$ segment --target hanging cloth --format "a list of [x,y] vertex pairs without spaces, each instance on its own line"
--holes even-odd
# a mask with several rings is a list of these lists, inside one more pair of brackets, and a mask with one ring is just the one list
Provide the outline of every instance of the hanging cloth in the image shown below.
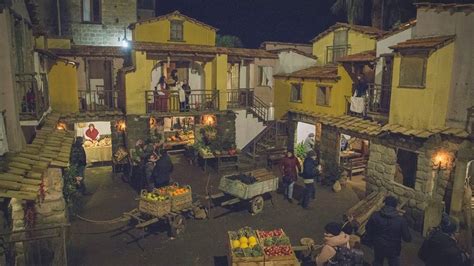
[[364,112],[365,106],[365,98],[363,97],[356,97],[357,93],[357,90],[351,98],[350,107],[350,111],[361,114]]

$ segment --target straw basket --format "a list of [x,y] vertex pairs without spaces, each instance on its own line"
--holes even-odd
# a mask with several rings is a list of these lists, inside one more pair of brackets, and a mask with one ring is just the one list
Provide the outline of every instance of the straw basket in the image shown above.
[[142,190],[138,208],[140,212],[148,214],[154,216],[159,217],[163,216],[167,214],[171,211],[171,201],[168,197],[166,200],[162,201],[157,201],[149,200],[145,197],[147,192],[146,190]]

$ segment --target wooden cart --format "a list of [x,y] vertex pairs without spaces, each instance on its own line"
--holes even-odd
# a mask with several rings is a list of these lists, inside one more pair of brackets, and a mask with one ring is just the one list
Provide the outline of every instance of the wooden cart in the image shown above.
[[264,168],[255,170],[244,174],[253,176],[258,180],[252,184],[246,184],[238,180],[227,179],[231,175],[223,176],[220,180],[219,187],[220,193],[208,195],[208,200],[209,198],[213,206],[227,206],[244,201],[249,203],[249,210],[252,214],[256,214],[262,211],[264,206],[264,195],[269,195],[271,199],[273,194],[278,188],[278,177],[268,170]]
[[191,189],[188,195],[183,195],[176,203],[171,201],[171,200],[159,202],[150,202],[144,199],[143,196],[139,199],[139,207],[123,214],[124,216],[129,217],[135,228],[142,229],[147,229],[147,227],[159,222],[166,222],[169,226],[170,236],[175,237],[185,230],[185,226],[186,218],[191,218],[195,217],[196,211],[199,209],[203,209],[199,202],[192,202]]

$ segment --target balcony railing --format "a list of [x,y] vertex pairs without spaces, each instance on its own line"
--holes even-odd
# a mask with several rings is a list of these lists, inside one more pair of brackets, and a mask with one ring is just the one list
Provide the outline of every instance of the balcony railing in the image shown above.
[[254,93],[253,89],[249,89],[245,88],[246,89],[239,89],[227,90],[227,107],[230,109],[240,109],[238,108],[244,109],[253,104],[254,94]]
[[194,112],[211,111],[215,111],[219,110],[219,95],[217,91],[196,90],[192,90],[191,94],[186,97],[184,102],[181,102],[179,96],[178,91],[168,91],[164,93],[160,91],[155,91],[151,90],[145,92],[145,101],[147,114],[148,113],[156,112],[161,113]]
[[96,86],[96,89],[92,90],[79,90],[79,112],[94,111],[108,111],[121,109],[119,107],[119,97],[120,91],[114,90],[106,90],[101,86]]
[[367,110],[369,113],[388,114],[390,110],[391,87],[390,85],[372,84],[368,84],[367,97]]
[[49,108],[49,92],[47,79],[45,74],[39,74],[39,82],[36,73],[24,73],[20,74],[16,74],[16,80],[19,97],[21,104],[19,105],[20,113],[20,119],[24,121],[27,120],[36,120],[40,119],[43,115]]
[[327,46],[326,55],[326,62],[327,64],[331,64],[336,63],[337,59],[341,57],[345,56],[350,53],[349,52],[351,48],[350,45],[336,45],[332,46]]

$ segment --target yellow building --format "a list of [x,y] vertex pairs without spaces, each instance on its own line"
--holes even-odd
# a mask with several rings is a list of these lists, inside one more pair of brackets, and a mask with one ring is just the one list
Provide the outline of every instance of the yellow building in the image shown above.
[[321,33],[312,40],[313,44],[312,54],[317,58],[318,66],[302,70],[289,74],[276,76],[275,101],[276,117],[281,117],[287,113],[289,109],[299,110],[303,112],[310,112],[338,116],[346,114],[348,107],[348,99],[353,93],[353,84],[357,74],[356,72],[364,72],[364,69],[356,69],[342,65],[337,65],[338,61],[345,59],[345,62],[354,61],[358,61],[344,58],[348,56],[363,54],[375,49],[376,45],[376,38],[384,32],[372,27],[344,24],[346,23],[337,23]]

